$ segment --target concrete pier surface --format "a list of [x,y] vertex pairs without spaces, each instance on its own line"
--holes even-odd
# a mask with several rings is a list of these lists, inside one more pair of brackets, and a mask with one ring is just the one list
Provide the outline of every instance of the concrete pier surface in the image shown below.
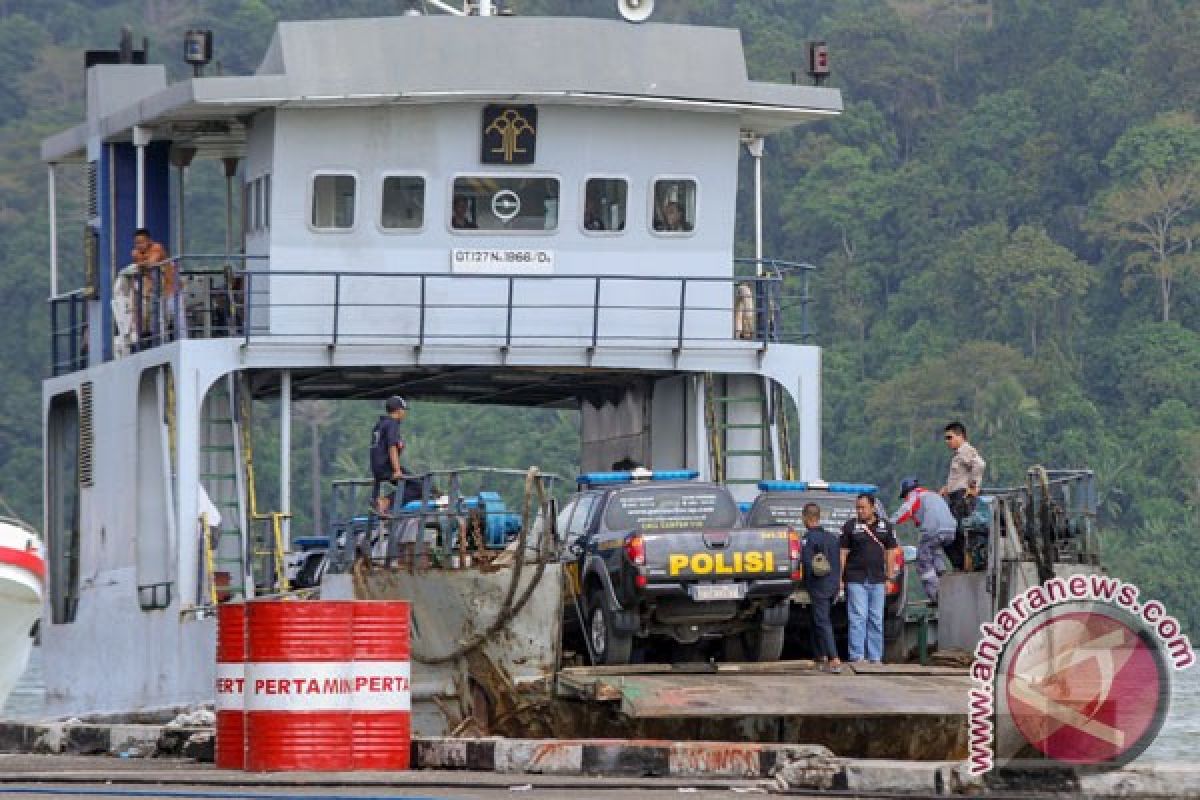
[[622,800],[690,797],[706,800],[744,795],[775,795],[811,797],[916,798],[966,796],[978,798],[1200,798],[1200,767],[1189,765],[1150,765],[1042,785],[1034,775],[1006,784],[969,778],[961,763],[839,759],[815,747],[796,746],[788,759],[780,762],[770,777],[752,778],[639,774],[632,761],[615,765],[615,774],[540,774],[464,768],[419,769],[403,772],[312,773],[251,773],[215,769],[211,765],[180,758],[122,758],[103,755],[0,754],[0,797],[121,797],[217,800],[240,798],[275,800],[292,797],[366,800],[370,798],[481,798],[517,797]]

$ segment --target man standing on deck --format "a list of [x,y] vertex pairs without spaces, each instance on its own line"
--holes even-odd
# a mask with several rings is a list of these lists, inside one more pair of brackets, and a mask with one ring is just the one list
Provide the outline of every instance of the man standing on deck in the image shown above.
[[955,421],[946,425],[944,429],[944,441],[953,454],[946,483],[939,492],[947,501],[950,508],[956,519],[961,520],[970,515],[973,510],[982,483],[986,462],[968,441],[965,427],[961,422]]
[[802,518],[806,529],[803,542],[802,557],[803,578],[810,600],[811,627],[814,657],[820,668],[836,673],[841,673],[841,662],[839,658],[831,620],[831,606],[839,591],[841,583],[841,564],[839,536],[824,529],[820,524],[820,507],[814,503],[807,503],[802,510]]
[[944,545],[953,543],[956,533],[957,523],[946,502],[939,494],[920,487],[918,479],[914,477],[907,477],[901,483],[900,497],[903,502],[891,521],[894,526],[911,520],[921,529],[918,544],[917,565],[918,573],[930,603],[936,605],[938,597],[939,576],[947,569]]
[[373,429],[370,447],[370,465],[374,480],[371,498],[374,509],[381,515],[387,515],[390,505],[390,496],[382,495],[381,490],[383,483],[390,483],[393,487],[399,484],[405,473],[400,460],[405,444],[399,427],[407,415],[407,404],[403,397],[393,395],[385,401],[385,414],[379,418]]
[[850,662],[868,661],[877,664],[882,662],[884,641],[883,628],[886,583],[894,574],[898,546],[891,525],[877,513],[875,496],[863,493],[856,498],[856,517],[847,521],[842,528],[841,543],[841,558],[848,613],[848,655]]

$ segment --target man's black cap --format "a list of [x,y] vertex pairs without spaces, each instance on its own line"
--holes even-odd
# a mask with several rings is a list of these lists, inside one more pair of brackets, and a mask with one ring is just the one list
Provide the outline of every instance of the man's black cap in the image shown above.
[[403,397],[394,394],[385,401],[385,410],[389,413],[399,410],[407,410],[407,404]]

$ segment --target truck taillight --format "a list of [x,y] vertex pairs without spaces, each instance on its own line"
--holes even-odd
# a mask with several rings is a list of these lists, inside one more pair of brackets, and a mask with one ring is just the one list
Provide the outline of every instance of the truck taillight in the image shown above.
[[625,544],[625,551],[628,558],[631,563],[637,566],[644,566],[646,562],[645,543],[644,538],[640,535],[635,534],[626,537]]
[[803,573],[799,563],[801,558],[801,541],[799,533],[793,529],[788,529],[788,536],[789,558],[792,564],[792,571],[790,577],[792,581],[799,581],[803,579]]
[[[895,564],[895,574],[900,575],[904,572],[905,562],[903,549],[898,549],[896,553]],[[887,580],[885,586],[885,590],[887,594],[897,594],[900,590],[901,584],[901,580]]]

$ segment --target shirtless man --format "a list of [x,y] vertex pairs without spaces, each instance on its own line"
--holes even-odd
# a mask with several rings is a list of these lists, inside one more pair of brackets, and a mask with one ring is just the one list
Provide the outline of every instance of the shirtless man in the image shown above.
[[134,246],[131,254],[133,263],[138,267],[141,302],[141,329],[140,338],[150,337],[154,332],[153,327],[154,317],[153,312],[155,298],[164,300],[163,307],[173,321],[175,317],[173,299],[176,293],[175,269],[164,246],[153,240],[147,228],[139,228],[134,235]]

